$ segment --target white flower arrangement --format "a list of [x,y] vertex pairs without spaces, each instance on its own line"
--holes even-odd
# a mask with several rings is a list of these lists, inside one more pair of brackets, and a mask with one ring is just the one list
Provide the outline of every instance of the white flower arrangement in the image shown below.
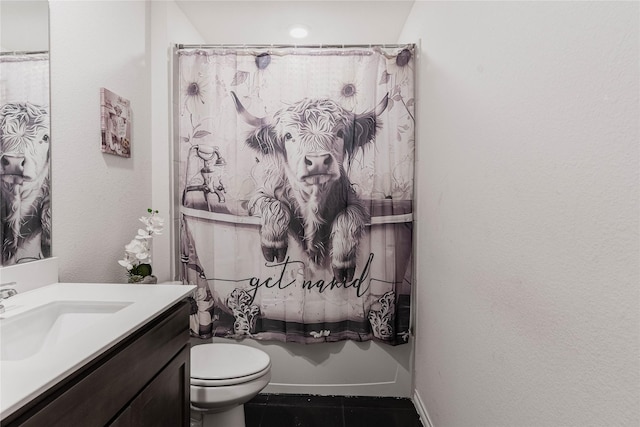
[[157,210],[148,209],[149,216],[141,217],[139,220],[145,224],[145,229],[139,229],[136,236],[129,244],[125,245],[125,254],[124,259],[118,261],[119,264],[127,269],[127,273],[129,277],[129,282],[134,283],[143,282],[145,277],[152,275],[151,258],[151,244],[153,236],[162,234],[164,221],[161,217],[157,216],[158,212]]

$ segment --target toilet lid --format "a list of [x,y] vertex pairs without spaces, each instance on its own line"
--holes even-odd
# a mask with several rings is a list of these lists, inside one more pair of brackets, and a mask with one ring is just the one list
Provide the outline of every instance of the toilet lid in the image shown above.
[[191,378],[211,380],[218,380],[245,377],[265,370],[270,364],[270,358],[265,352],[255,348],[240,344],[209,343],[191,347]]

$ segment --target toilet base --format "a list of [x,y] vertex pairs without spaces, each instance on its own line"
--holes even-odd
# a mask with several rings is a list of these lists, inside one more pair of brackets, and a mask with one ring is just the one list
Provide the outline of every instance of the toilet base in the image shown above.
[[245,422],[244,405],[237,405],[232,408],[223,412],[211,413],[191,410],[191,427],[246,427]]

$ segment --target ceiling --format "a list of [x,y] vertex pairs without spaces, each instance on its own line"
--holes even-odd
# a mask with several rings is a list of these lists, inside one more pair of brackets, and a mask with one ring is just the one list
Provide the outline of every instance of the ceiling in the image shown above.
[[[414,1],[401,0],[381,1],[296,0],[282,1],[203,1],[177,0],[176,3],[207,43],[212,44],[373,44],[396,43],[413,5]],[[304,24],[309,30],[309,36],[303,39],[295,39],[289,35],[289,29],[295,24]]]

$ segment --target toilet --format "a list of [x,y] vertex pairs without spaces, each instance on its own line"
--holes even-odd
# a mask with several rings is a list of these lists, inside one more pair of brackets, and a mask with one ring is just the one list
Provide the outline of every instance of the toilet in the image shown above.
[[191,412],[192,426],[215,427],[245,427],[244,404],[255,396],[268,385],[271,378],[271,364],[269,356],[263,351],[246,345],[227,343],[208,343],[191,347],[190,386]]

